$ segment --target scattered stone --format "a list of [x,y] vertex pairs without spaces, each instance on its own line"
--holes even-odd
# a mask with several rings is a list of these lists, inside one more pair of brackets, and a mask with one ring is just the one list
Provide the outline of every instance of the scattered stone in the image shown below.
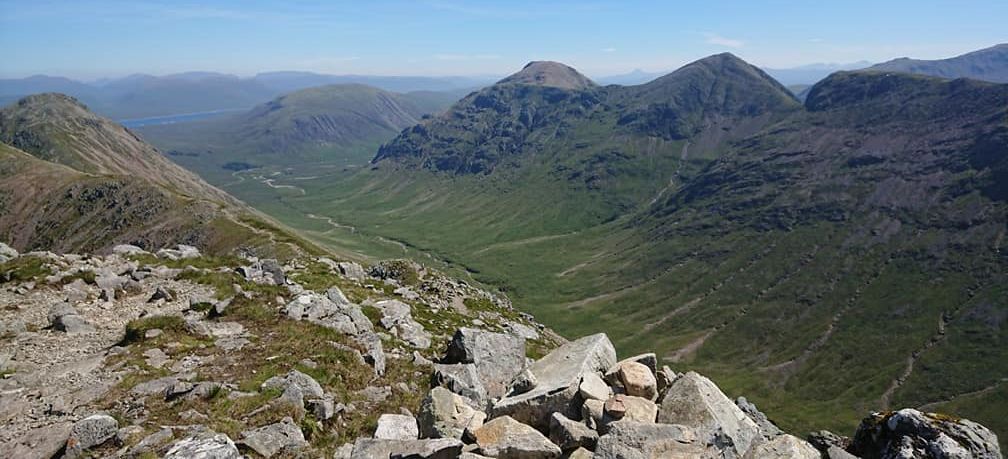
[[265,458],[269,458],[281,452],[293,452],[309,445],[299,428],[290,417],[285,417],[282,421],[255,429],[242,432],[243,439],[241,443]]
[[147,254],[148,252],[139,247],[134,245],[125,244],[121,244],[113,247],[112,252],[117,255],[124,256],[136,255]]
[[679,376],[667,366],[664,366],[656,373],[657,387],[660,399],[664,395],[666,391]]
[[594,372],[589,372],[584,374],[581,384],[579,386],[579,393],[584,400],[600,400],[604,401],[609,399],[612,394],[612,390],[598,374]]
[[313,398],[323,398],[325,395],[321,385],[310,376],[297,370],[292,370],[283,377],[275,376],[268,379],[260,385],[263,389],[274,388],[280,388],[285,390],[289,387],[293,386],[300,390],[304,397]]
[[4,243],[0,242],[0,263],[5,263],[11,260],[19,257],[18,251]]
[[474,432],[477,444],[483,454],[492,457],[503,458],[526,459],[555,458],[561,455],[561,449],[538,431],[530,426],[517,421],[510,416],[504,415],[488,422]]
[[599,438],[593,457],[597,459],[696,458],[722,458],[718,451],[708,453],[705,442],[696,438],[692,430],[682,425],[643,423],[627,421],[618,421],[610,424],[607,433]]
[[481,409],[489,402],[489,398],[474,364],[434,364],[434,370],[432,376],[432,385],[443,387],[454,393],[461,395],[473,401],[475,405]]
[[559,412],[569,417],[577,417],[580,413],[579,386],[586,373],[605,371],[615,364],[616,356],[614,348],[605,334],[595,334],[567,343],[538,360],[529,367],[538,381],[536,388],[526,393],[506,396],[493,405],[492,418],[506,415],[544,431],[549,428],[549,420],[553,412]]
[[625,389],[627,394],[651,400],[657,399],[657,382],[654,374],[651,369],[643,364],[633,361],[629,361],[621,363],[617,373]]
[[530,369],[525,368],[514,378],[510,385],[509,394],[515,395],[528,392],[535,388],[538,382]]
[[[451,363],[474,364],[483,386],[489,398],[499,398],[507,393],[508,385],[525,366],[525,358],[526,352],[524,339],[507,334],[490,332],[471,328],[461,328],[456,331],[448,345],[443,363]],[[529,370],[525,380],[535,381],[535,375]]]
[[780,429],[772,422],[768,419],[766,415],[757,408],[756,405],[750,402],[744,397],[739,396],[734,403],[751,419],[756,423],[759,428],[762,435],[765,439],[770,439],[785,433]]
[[74,423],[67,440],[63,458],[70,459],[80,457],[87,450],[100,445],[111,439],[116,435],[118,428],[118,422],[110,416],[102,414],[94,414]]
[[144,332],[144,338],[147,339],[153,339],[158,337],[162,335],[163,331],[160,329],[149,329]]
[[97,330],[76,312],[77,311],[67,303],[58,303],[50,309],[48,316],[51,327],[56,330],[64,332],[71,335],[92,333]]
[[312,412],[317,420],[327,420],[332,418],[337,413],[336,406],[333,399],[329,397],[308,400],[307,405],[308,409]]
[[340,273],[347,278],[359,282],[363,282],[368,278],[362,266],[354,262],[341,262],[337,264]]
[[226,435],[213,432],[202,432],[174,443],[163,459],[241,459],[241,455],[233,441]]
[[821,459],[820,452],[808,443],[791,435],[783,434],[764,442],[759,442],[753,446],[751,450],[745,455],[745,459]]
[[419,436],[417,421],[414,417],[406,415],[396,414],[382,414],[377,421],[377,427],[373,437],[377,439],[404,440],[416,440]]
[[757,439],[761,439],[759,427],[747,416],[710,380],[694,372],[688,372],[674,382],[665,395],[657,421],[661,423],[684,425],[693,429],[701,442],[705,442],[727,452],[732,456],[741,457]]
[[481,411],[473,409],[464,398],[442,387],[435,387],[430,391],[421,404],[418,417],[419,431],[422,438],[451,438],[462,439],[467,430],[471,432],[482,426],[486,418],[486,414]]
[[984,426],[968,420],[919,411],[914,409],[903,409],[892,413],[873,413],[861,422],[848,450],[852,454],[867,459],[885,458],[922,457],[1000,459],[1002,456],[996,435]]
[[143,353],[144,357],[146,357],[146,364],[154,368],[161,368],[168,363],[170,359],[168,355],[163,352],[160,348],[153,348],[148,350]]
[[[601,400],[589,399],[584,402],[581,411],[581,418],[590,428],[597,429],[600,427],[605,420],[605,402]],[[625,406],[624,408],[624,415],[625,413]]]
[[0,444],[0,451],[12,458],[35,459],[51,459],[58,456],[59,452],[64,449],[68,437],[72,428],[72,424],[68,422],[59,422],[46,426],[32,429],[24,433],[11,444]]
[[454,459],[461,455],[463,443],[456,439],[398,440],[360,438],[354,444],[350,456],[354,459]]
[[422,349],[429,348],[431,343],[431,335],[417,322],[413,318],[411,314],[411,309],[409,305],[397,300],[383,300],[375,303],[374,307],[381,311],[382,315],[380,322],[383,327],[388,330],[394,335],[402,339],[414,347]]
[[165,444],[173,438],[175,437],[171,428],[163,428],[145,437],[130,449],[127,455],[133,457],[137,457],[147,453],[153,452],[158,446]]
[[851,439],[847,437],[843,437],[826,430],[820,430],[808,434],[806,440],[821,452],[826,452],[831,446],[835,446],[839,449],[844,450],[850,445]]
[[159,300],[169,301],[173,301],[174,297],[169,290],[159,285],[148,301],[150,304]]
[[551,418],[550,433],[549,437],[552,442],[557,445],[564,451],[569,451],[584,447],[590,449],[594,449],[598,439],[598,434],[582,422],[574,421],[559,413],[554,413]]

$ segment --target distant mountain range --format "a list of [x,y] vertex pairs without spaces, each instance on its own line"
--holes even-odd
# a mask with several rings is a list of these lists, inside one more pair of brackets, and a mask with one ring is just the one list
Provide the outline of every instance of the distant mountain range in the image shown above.
[[1008,82],[1008,42],[951,58],[936,60],[918,60],[904,57],[869,67],[869,70],[878,71],[901,72],[927,75],[945,78],[970,78],[979,80],[1003,83]]
[[98,113],[116,119],[131,119],[228,109],[246,109],[292,91],[316,86],[336,84],[363,84],[394,92],[429,91],[457,91],[472,90],[489,83],[492,79],[461,77],[432,77],[329,75],[306,72],[276,72],[262,73],[250,78],[242,78],[232,75],[209,72],[190,72],[173,75],[155,76],[140,74],[92,83],[85,83],[64,78],[40,75],[19,79],[0,80],[0,105],[5,105],[27,95],[50,92],[63,93],[79,99]]

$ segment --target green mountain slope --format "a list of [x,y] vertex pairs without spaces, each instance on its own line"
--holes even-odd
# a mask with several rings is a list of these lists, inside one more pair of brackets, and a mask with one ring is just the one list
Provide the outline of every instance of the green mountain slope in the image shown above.
[[21,250],[84,251],[105,251],[117,244],[128,243],[151,249],[182,243],[198,246],[209,253],[222,254],[240,248],[265,254],[280,255],[311,249],[308,245],[288,235],[260,215],[234,198],[166,159],[156,150],[119,125],[91,113],[74,99],[57,93],[28,97],[0,111],[0,199],[0,239]]
[[176,161],[206,177],[225,180],[235,171],[265,165],[289,165],[323,161],[344,163],[368,159],[380,143],[392,138],[402,129],[418,122],[423,115],[439,111],[452,102],[458,94],[425,92],[398,94],[363,85],[345,84],[305,89],[282,96],[235,116],[199,122],[147,126],[137,129],[144,137],[168,152]]
[[920,74],[948,78],[967,78],[1002,83],[1008,83],[1008,44],[1001,44],[947,59],[931,60],[921,60],[906,58],[901,58],[871,66],[867,70],[898,72]]
[[571,337],[602,326],[625,352],[658,348],[664,362],[711,373],[730,394],[745,393],[794,431],[821,428],[849,431],[864,411],[908,404],[955,411],[1008,433],[994,406],[1004,412],[1005,344],[1005,255],[1008,86],[871,72],[837,73],[811,89],[804,107],[767,75],[728,54],[696,62],[652,83],[635,87],[585,87],[571,90],[538,84],[503,82],[468,96],[443,114],[410,127],[380,149],[371,166],[363,170],[288,169],[278,180],[302,191],[271,189],[247,182],[227,188],[326,244],[379,255],[404,254],[464,268],[472,278],[499,286],[520,306]]

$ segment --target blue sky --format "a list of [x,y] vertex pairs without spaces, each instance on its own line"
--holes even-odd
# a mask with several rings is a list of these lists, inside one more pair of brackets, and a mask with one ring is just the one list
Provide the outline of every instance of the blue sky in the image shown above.
[[760,66],[781,68],[821,62],[881,61],[900,56],[941,58],[1008,41],[1008,0],[914,1],[651,1],[483,1],[437,0],[391,1],[372,0],[315,2],[299,1],[92,1],[0,0],[0,42],[6,52],[0,67],[1,77],[20,77],[39,73],[85,79],[141,73],[162,74],[193,70],[217,71],[247,75],[273,70],[309,70],[318,72],[399,75],[499,75],[513,72],[530,60],[550,59],[565,62],[592,76],[624,73],[638,68],[648,71],[667,71],[706,55],[728,51]]

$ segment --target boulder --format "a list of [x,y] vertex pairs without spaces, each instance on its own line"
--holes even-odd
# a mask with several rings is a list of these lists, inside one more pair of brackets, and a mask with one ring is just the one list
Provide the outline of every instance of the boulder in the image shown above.
[[290,318],[296,320],[306,320],[349,335],[356,335],[363,332],[374,330],[369,319],[361,312],[359,307],[350,303],[338,304],[328,297],[311,291],[296,296],[285,307],[283,312]]
[[608,420],[623,420],[637,422],[654,423],[657,417],[658,408],[655,403],[645,398],[632,396],[621,394],[617,394],[605,402],[604,408],[604,412]]
[[267,459],[282,452],[291,452],[309,446],[299,428],[290,417],[286,417],[281,422],[242,432],[243,439],[241,443]]
[[555,412],[559,412],[569,417],[576,417],[580,414],[581,402],[578,393],[580,384],[585,374],[604,371],[612,366],[616,359],[615,351],[607,336],[603,334],[595,334],[567,343],[551,352],[531,365],[529,369],[534,374],[538,384],[533,390],[520,394],[514,394],[506,396],[495,403],[492,410],[494,417],[506,415],[544,431],[548,429],[550,416]]
[[180,440],[173,444],[164,457],[164,459],[241,459],[241,455],[233,441],[226,435],[208,431],[198,433]]
[[486,414],[469,406],[465,398],[442,387],[435,387],[428,394],[421,404],[418,417],[419,431],[422,438],[452,438],[461,439],[467,430],[471,432],[482,426],[486,418]]
[[726,457],[741,457],[750,448],[754,441],[761,440],[759,427],[744,413],[710,380],[694,372],[688,372],[674,382],[665,395],[657,421],[668,424],[679,424],[692,428],[700,441],[707,443],[723,450]]
[[971,421],[933,413],[926,413],[913,409],[904,409],[890,413],[873,413],[862,421],[853,439],[848,451],[865,459],[879,459],[893,457],[944,457],[953,458],[966,457],[980,459],[1000,459],[1002,456],[996,435],[984,426]]
[[95,328],[79,315],[76,310],[67,303],[58,303],[51,308],[48,314],[48,318],[53,329],[64,332],[68,334],[83,334],[95,332]]
[[744,397],[738,397],[734,403],[759,426],[761,434],[765,439],[770,439],[782,434],[784,432],[776,426],[773,422],[768,419],[766,415],[757,408],[756,405],[750,402]]
[[489,398],[474,364],[434,364],[434,370],[432,376],[432,386],[444,387],[450,391],[472,400],[474,405],[481,410],[488,404]]
[[584,448],[579,448],[571,453],[567,456],[567,459],[591,459],[595,456],[593,452]]
[[653,400],[657,398],[657,382],[653,371],[648,367],[643,364],[633,361],[620,363],[617,373],[620,380],[627,394],[632,396],[641,397],[649,400]]
[[159,300],[172,301],[174,300],[174,298],[170,291],[162,286],[158,286],[155,291],[152,295],[148,300],[149,303],[155,302]]
[[579,393],[583,400],[600,400],[604,401],[609,399],[612,395],[612,391],[608,384],[595,372],[588,372],[583,377],[582,381],[579,386]]
[[721,458],[718,453],[707,448],[704,441],[696,437],[692,429],[680,425],[643,423],[627,421],[618,421],[610,424],[607,433],[600,437],[593,458],[598,459],[642,459],[659,458],[678,459]]
[[413,318],[411,314],[411,307],[407,304],[397,300],[383,300],[375,303],[374,307],[378,309],[382,315],[380,322],[383,327],[391,332],[414,347],[422,349],[429,348],[431,343],[431,335],[417,322]]
[[419,436],[417,421],[413,416],[398,414],[382,414],[377,421],[377,427],[373,436],[376,439],[405,440],[416,440]]
[[9,457],[23,459],[52,459],[59,456],[59,452],[64,448],[72,426],[70,422],[58,422],[49,425],[28,430],[8,443],[0,442],[0,450]]
[[354,262],[340,262],[336,264],[342,275],[347,278],[361,283],[367,279],[367,275],[362,266]]
[[505,415],[494,419],[488,422],[474,432],[476,443],[484,455],[498,458],[529,459],[552,458],[559,457],[562,453],[561,449],[538,431],[532,427]]
[[572,420],[559,413],[554,413],[551,418],[549,437],[552,442],[557,445],[564,451],[570,451],[585,447],[589,449],[594,449],[598,439],[598,433],[588,427],[584,423]]
[[[525,339],[508,334],[497,333],[471,328],[461,328],[456,331],[448,345],[443,363],[474,364],[483,386],[490,398],[499,398],[507,392],[509,384],[525,368],[526,360]],[[529,371],[531,380],[536,380],[535,375]],[[526,386],[520,389],[531,389]]]
[[746,459],[820,459],[821,456],[819,451],[807,442],[791,435],[783,434],[775,437],[767,441],[758,443],[747,452],[744,457]]
[[11,260],[19,257],[19,252],[8,245],[4,243],[0,242],[0,263],[5,263]]
[[146,254],[149,253],[139,247],[134,245],[124,244],[120,244],[113,247],[112,252],[117,255],[124,256]]
[[279,388],[285,391],[290,387],[293,386],[300,390],[301,394],[305,397],[312,398],[324,398],[325,395],[321,385],[310,376],[297,370],[292,370],[283,377],[275,376],[270,378],[263,382],[261,386],[263,389],[274,388]]
[[354,444],[350,456],[355,459],[456,459],[462,454],[463,443],[456,439],[452,439],[396,440],[360,438]]
[[81,457],[85,451],[94,447],[98,446],[115,437],[118,429],[118,422],[110,416],[102,414],[96,414],[87,417],[76,422],[71,429],[69,436],[66,441],[66,445],[63,458],[70,459]]
[[859,459],[858,457],[837,446],[833,445],[830,445],[823,454],[823,459]]
[[825,453],[832,445],[844,451],[851,443],[851,438],[841,436],[827,430],[820,430],[808,434],[806,440],[814,447],[820,451]]
[[601,400],[589,399],[584,402],[581,409],[581,419],[591,428],[596,429],[604,423],[605,419],[605,402]]

